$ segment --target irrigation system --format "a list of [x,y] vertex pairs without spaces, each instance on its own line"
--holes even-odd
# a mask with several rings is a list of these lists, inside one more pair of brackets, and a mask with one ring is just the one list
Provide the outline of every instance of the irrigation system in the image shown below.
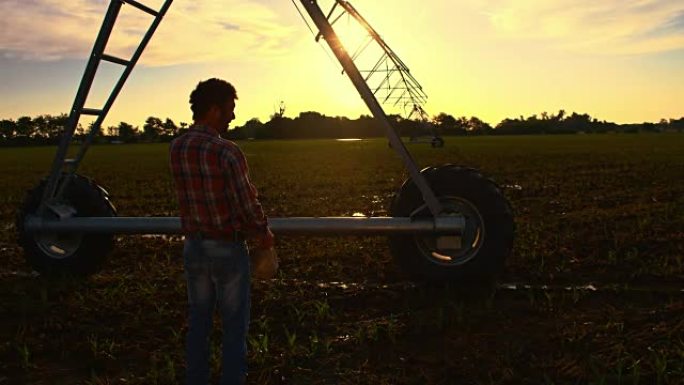
[[[315,40],[325,42],[375,118],[384,127],[391,148],[399,155],[410,176],[396,192],[387,217],[301,217],[269,218],[270,227],[275,234],[302,235],[387,235],[392,256],[415,280],[480,285],[494,282],[512,248],[514,224],[510,206],[497,185],[474,169],[450,164],[419,169],[383,108],[387,104],[404,109],[407,118],[427,121],[428,117],[423,107],[427,99],[426,93],[405,64],[371,25],[348,1],[330,0],[329,12],[324,12],[317,0],[301,0],[293,3],[315,36]],[[65,273],[86,275],[97,271],[114,245],[114,234],[173,234],[182,232],[179,217],[118,217],[107,192],[91,179],[76,173],[116,98],[171,5],[173,0],[165,0],[159,9],[153,9],[135,0],[111,0],[88,61],[48,176],[27,194],[18,216],[19,240],[29,264],[37,271],[44,274]],[[130,6],[151,16],[152,21],[131,58],[120,58],[108,54],[106,48],[122,6]],[[123,66],[122,73],[102,108],[85,107],[99,64],[103,61]],[[350,54],[335,29],[345,17],[365,33],[362,43]],[[66,158],[79,120],[84,114],[97,117],[73,158]]]

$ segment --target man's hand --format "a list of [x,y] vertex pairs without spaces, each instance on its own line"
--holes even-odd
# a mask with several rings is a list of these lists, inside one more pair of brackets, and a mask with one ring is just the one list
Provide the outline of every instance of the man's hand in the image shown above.
[[270,249],[274,247],[275,243],[275,239],[274,235],[270,229],[268,227],[266,233],[258,237],[257,238],[257,244],[258,242],[257,248],[262,249]]
[[250,251],[251,264],[253,276],[258,279],[269,279],[274,278],[278,270],[279,265],[277,255],[273,247],[275,242],[274,235],[268,227],[265,233],[258,235],[254,239],[256,245],[254,249]]
[[266,249],[258,248],[250,251],[250,255],[251,271],[254,278],[261,279],[271,279],[276,276],[279,266],[277,255],[273,248]]

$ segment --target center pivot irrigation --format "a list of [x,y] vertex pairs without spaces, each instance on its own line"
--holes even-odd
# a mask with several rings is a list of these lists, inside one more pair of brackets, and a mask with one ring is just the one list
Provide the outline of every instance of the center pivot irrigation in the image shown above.
[[[355,48],[350,56],[352,61],[362,75],[365,82],[372,92],[375,99],[385,106],[398,111],[404,119],[418,121],[425,132],[430,134],[428,141],[434,147],[443,147],[444,139],[438,136],[433,125],[429,122],[429,115],[424,109],[428,97],[421,84],[411,73],[409,68],[389,46],[380,35],[360,13],[347,1],[332,1],[331,8],[326,17],[331,27],[336,26],[335,32],[343,47],[351,46]],[[316,32],[309,24],[307,19],[299,9],[296,2],[292,1],[317,41],[323,36],[322,32]],[[417,137],[412,137],[412,142],[416,141]],[[343,74],[345,69],[343,64]]]
[[[410,175],[395,194],[387,217],[305,217],[269,218],[273,233],[295,235],[387,235],[392,256],[415,280],[470,285],[490,285],[495,281],[512,249],[514,225],[510,206],[497,185],[474,169],[450,164],[419,169],[381,105],[402,108],[408,118],[428,120],[423,107],[428,97],[408,68],[370,25],[348,1],[335,0],[326,16],[316,0],[300,0],[300,15],[315,25],[315,41],[324,40],[377,121],[384,127],[392,149],[398,153]],[[49,175],[28,193],[19,211],[17,225],[19,240],[29,264],[37,271],[44,274],[65,273],[86,275],[97,271],[113,247],[114,234],[172,234],[181,232],[179,217],[118,217],[107,191],[91,179],[76,172],[113,103],[172,2],[166,0],[158,11],[133,0],[111,0],[81,81]],[[131,58],[119,58],[106,53],[106,46],[120,11],[125,4],[150,15],[152,22]],[[85,106],[98,66],[103,60],[125,67],[105,104],[100,109]],[[81,115],[94,115],[96,119],[74,158],[66,157]],[[358,48],[350,55],[334,27],[343,24],[361,28],[363,38]]]

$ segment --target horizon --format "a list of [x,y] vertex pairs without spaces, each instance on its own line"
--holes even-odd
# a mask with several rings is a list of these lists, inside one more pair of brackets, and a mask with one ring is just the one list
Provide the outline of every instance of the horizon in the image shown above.
[[[653,121],[633,122],[619,123],[603,119],[578,111],[572,111],[568,112],[564,110],[565,114],[562,119],[566,119],[574,114],[581,115],[587,115],[598,123],[613,124],[620,126],[651,124],[660,124],[663,120],[669,123],[684,119],[684,113],[681,117],[663,118]],[[148,118],[157,118],[162,120],[171,119],[179,128],[181,124],[192,125],[192,121],[179,121],[167,116],[156,116],[150,115],[139,123],[133,123],[129,121],[125,121],[111,122],[111,124],[102,126],[102,131],[109,127],[115,127],[122,123],[130,124],[137,129],[141,129]],[[482,122],[489,124],[495,130],[498,125],[506,120],[526,120],[535,117],[540,120],[545,120],[541,115],[544,112],[549,113],[549,118],[560,111],[551,112],[543,111],[542,112],[533,114],[526,116],[519,115],[514,117],[507,117],[498,122],[488,122],[482,119]],[[355,117],[343,116],[334,116],[321,113],[322,118],[339,119],[346,119],[350,121],[354,121],[373,116],[369,112]],[[58,114],[40,114],[32,116],[25,115],[14,118],[7,118],[0,115],[0,120],[10,120],[16,122],[18,118],[27,117],[34,119],[40,116],[46,116],[57,117],[61,115],[69,116],[66,112]],[[441,113],[447,114],[457,119],[469,119],[474,118],[479,119],[479,116],[456,116],[445,111],[441,111],[437,114],[430,117],[434,119]],[[318,111],[301,111],[295,116],[283,116],[283,118],[294,120],[300,118],[300,114],[313,113],[319,113]],[[243,127],[249,122],[249,120],[237,125],[231,123],[228,130],[232,130]],[[267,123],[275,117],[272,116],[263,120],[255,117],[250,119],[258,119],[261,124]],[[417,118],[409,119],[402,117],[404,119],[409,120],[420,121]]]
[[[425,108],[431,117],[443,112],[455,116],[475,116],[493,126],[505,119],[564,110],[619,124],[655,122],[683,117],[684,83],[684,4],[671,1],[608,1],[598,4],[587,1],[556,0],[541,3],[535,0],[510,1],[466,0],[458,4],[443,2],[417,7],[407,0],[395,1],[390,17],[382,3],[357,1],[353,4],[396,52],[422,84],[429,98]],[[322,51],[290,2],[229,0],[230,5],[221,7],[215,2],[174,3],[108,115],[102,127],[114,125],[121,121],[143,123],[148,116],[170,118],[176,122],[192,122],[186,99],[199,80],[218,76],[232,82],[238,91],[235,128],[254,118],[267,121],[283,100],[286,106],[285,116],[293,118],[308,110],[352,119],[370,113],[345,75],[341,77],[338,64]],[[18,0],[9,0],[0,5],[7,22],[0,28],[0,90],[5,96],[0,104],[0,119],[16,119],[22,116],[55,115],[69,111],[108,1],[79,0],[65,5],[49,0],[38,0],[27,4]],[[106,52],[123,56],[137,46],[137,34],[149,21],[124,6]],[[116,71],[103,62],[87,106],[102,105]],[[162,0],[144,2],[156,9]],[[327,12],[327,2],[320,7]]]

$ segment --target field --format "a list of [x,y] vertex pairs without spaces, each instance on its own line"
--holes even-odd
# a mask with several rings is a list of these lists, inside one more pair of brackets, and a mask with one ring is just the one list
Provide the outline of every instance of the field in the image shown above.
[[[477,300],[451,288],[412,284],[393,262],[384,237],[279,237],[277,247],[283,267],[277,280],[253,283],[249,383],[259,384],[684,384],[684,134],[636,135],[599,135],[447,138],[446,147],[435,150],[424,144],[408,145],[419,165],[460,164],[477,168],[498,182],[513,207],[516,224],[515,247],[497,291]],[[182,381],[186,298],[179,236],[129,236],[117,238],[117,246],[99,273],[85,280],[49,280],[30,272],[15,241],[14,216],[25,192],[47,172],[55,148],[0,149],[0,208],[2,215],[0,286],[0,384],[170,384]],[[249,159],[252,176],[269,217],[314,216],[385,215],[390,199],[407,175],[399,159],[381,139],[358,141],[273,141],[240,143]],[[98,146],[90,151],[80,172],[107,187],[120,216],[176,216],[176,204],[168,169],[166,144]],[[213,366],[218,368],[218,342],[212,348]]]

